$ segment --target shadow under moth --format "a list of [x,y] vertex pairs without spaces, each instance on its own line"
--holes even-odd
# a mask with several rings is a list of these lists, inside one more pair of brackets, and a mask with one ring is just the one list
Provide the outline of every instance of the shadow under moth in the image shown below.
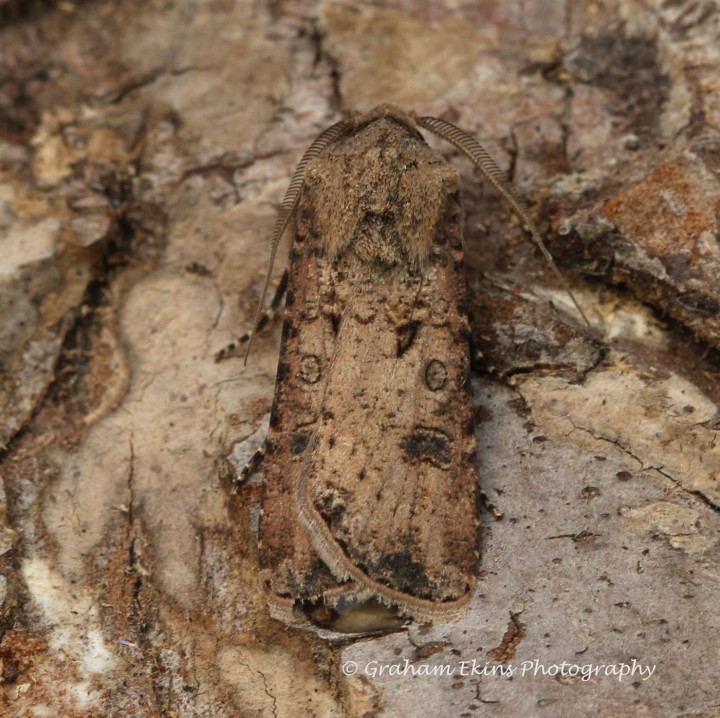
[[478,566],[478,493],[470,375],[469,333],[463,260],[463,220],[457,171],[424,142],[418,127],[436,133],[467,155],[524,219],[545,256],[550,258],[524,206],[493,161],[473,138],[444,120],[407,114],[387,103],[329,127],[307,150],[290,183],[274,232],[271,266],[281,237],[289,227],[293,232],[287,286],[281,348],[264,462],[264,479],[259,530],[261,568],[272,617],[297,625],[317,624],[336,632],[369,632],[394,626],[409,618],[426,623],[457,618],[473,594]]

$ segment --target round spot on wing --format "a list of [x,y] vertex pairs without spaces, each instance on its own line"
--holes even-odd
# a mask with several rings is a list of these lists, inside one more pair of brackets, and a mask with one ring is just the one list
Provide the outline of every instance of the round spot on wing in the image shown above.
[[313,354],[306,354],[301,356],[300,361],[300,366],[297,372],[297,378],[302,381],[309,384],[315,384],[321,379],[321,363],[319,357]]
[[445,385],[447,381],[447,370],[444,364],[440,361],[436,359],[432,359],[427,363],[425,370],[425,382],[428,388],[432,391],[437,391],[442,389]]

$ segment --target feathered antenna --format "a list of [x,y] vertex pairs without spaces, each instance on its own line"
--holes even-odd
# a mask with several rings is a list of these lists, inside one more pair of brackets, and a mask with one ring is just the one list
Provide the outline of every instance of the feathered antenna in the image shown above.
[[490,182],[526,224],[534,241],[569,295],[573,303],[587,325],[590,326],[590,322],[578,303],[566,279],[557,266],[552,256],[546,247],[538,229],[530,215],[525,203],[518,195],[503,173],[488,153],[473,137],[450,122],[434,117],[427,116],[416,118],[417,125],[424,128],[450,143],[467,156],[472,162]]
[[329,127],[317,137],[304,154],[293,174],[290,184],[283,198],[280,211],[275,224],[271,240],[271,253],[266,276],[260,300],[253,324],[253,328],[249,335],[244,360],[246,365],[253,338],[261,316],[279,243],[295,211],[300,196],[306,165],[320,154],[322,150],[346,132],[351,125],[346,119]]

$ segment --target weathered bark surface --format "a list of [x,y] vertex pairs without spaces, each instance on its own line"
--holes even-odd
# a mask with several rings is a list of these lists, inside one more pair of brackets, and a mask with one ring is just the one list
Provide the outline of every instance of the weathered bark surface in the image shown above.
[[[720,9],[713,3],[614,0],[609,2],[352,3],[100,1],[0,3],[0,439],[4,498],[0,502],[0,715],[325,716],[716,715],[720,677],[718,366],[720,287]],[[258,339],[246,369],[238,359],[214,364],[213,353],[251,324],[262,281],[275,209],[296,162],[314,136],[348,109],[367,110],[382,100],[448,118],[482,140],[545,219],[551,243],[594,327],[590,334],[572,317],[569,301],[502,204],[463,164],[473,328],[483,369],[476,379],[480,485],[506,514],[501,522],[485,516],[480,588],[463,619],[340,646],[269,620],[259,583],[253,526],[257,484],[233,497],[222,479],[224,456],[247,457],[260,440],[272,395],[279,332]],[[634,660],[654,675],[574,677],[542,675],[560,665],[618,667]],[[460,675],[470,661],[510,669],[537,660],[537,675]],[[403,676],[378,673],[391,664],[408,665]],[[455,675],[409,675],[435,666]]]

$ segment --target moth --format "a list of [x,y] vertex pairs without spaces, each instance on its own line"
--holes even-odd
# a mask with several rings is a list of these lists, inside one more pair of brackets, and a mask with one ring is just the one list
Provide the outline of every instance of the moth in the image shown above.
[[305,153],[290,183],[273,235],[270,269],[281,237],[290,226],[293,233],[289,267],[280,290],[287,283],[281,347],[264,460],[264,478],[259,528],[261,569],[272,617],[298,626],[312,622],[336,631],[370,632],[409,618],[426,623],[457,618],[474,593],[479,559],[478,487],[470,376],[469,331],[463,263],[463,220],[457,171],[422,139],[421,127],[447,140],[468,156],[527,223],[544,254],[549,257],[522,202],[483,148],[470,136],[442,119],[410,115],[387,103],[365,114],[356,114],[324,131]]

